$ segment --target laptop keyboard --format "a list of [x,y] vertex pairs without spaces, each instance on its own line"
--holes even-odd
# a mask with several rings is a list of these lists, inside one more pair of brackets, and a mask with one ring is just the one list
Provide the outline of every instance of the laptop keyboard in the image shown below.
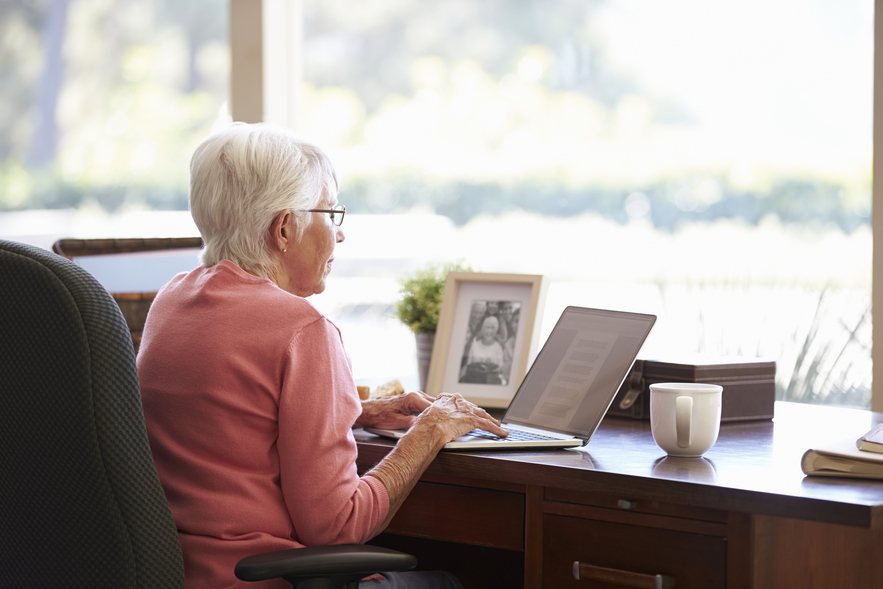
[[510,430],[509,436],[502,438],[491,433],[479,429],[475,429],[466,434],[467,436],[479,437],[491,440],[527,441],[561,440],[560,438],[517,430]]

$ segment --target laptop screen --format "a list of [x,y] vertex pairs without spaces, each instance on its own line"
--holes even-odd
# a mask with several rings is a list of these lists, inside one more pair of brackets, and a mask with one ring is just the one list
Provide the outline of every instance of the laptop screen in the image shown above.
[[656,319],[653,315],[573,307],[566,307],[516,393],[503,417],[503,421],[589,438],[599,425],[620,386],[625,379]]

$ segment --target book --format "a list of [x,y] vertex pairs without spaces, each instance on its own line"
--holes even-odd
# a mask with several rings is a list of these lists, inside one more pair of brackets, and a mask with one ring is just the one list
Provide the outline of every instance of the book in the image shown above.
[[878,424],[864,435],[858,438],[856,445],[858,449],[865,451],[872,452],[883,453],[883,424]]
[[806,451],[801,460],[801,467],[804,473],[811,476],[842,477],[883,480],[883,453],[867,452],[858,449],[854,438],[850,438],[820,446]]

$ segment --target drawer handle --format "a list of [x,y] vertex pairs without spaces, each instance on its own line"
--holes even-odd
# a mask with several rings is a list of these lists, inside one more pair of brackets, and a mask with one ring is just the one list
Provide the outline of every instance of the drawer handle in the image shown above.
[[675,577],[659,574],[653,575],[596,566],[582,563],[576,560],[573,564],[573,575],[576,580],[589,580],[638,589],[673,589],[675,585]]

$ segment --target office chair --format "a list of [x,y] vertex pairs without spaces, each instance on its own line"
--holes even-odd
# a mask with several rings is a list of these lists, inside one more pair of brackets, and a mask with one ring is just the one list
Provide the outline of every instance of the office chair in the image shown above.
[[[0,539],[0,587],[46,587],[58,585],[123,588],[184,587],[184,567],[176,528],[150,453],[130,335],[119,308],[101,285],[89,274],[67,259],[38,248],[0,240]],[[251,581],[280,577],[303,589],[357,587],[359,578],[385,570],[407,570],[417,565],[413,556],[368,546],[350,545],[299,549],[246,557],[236,568],[237,577]]]

